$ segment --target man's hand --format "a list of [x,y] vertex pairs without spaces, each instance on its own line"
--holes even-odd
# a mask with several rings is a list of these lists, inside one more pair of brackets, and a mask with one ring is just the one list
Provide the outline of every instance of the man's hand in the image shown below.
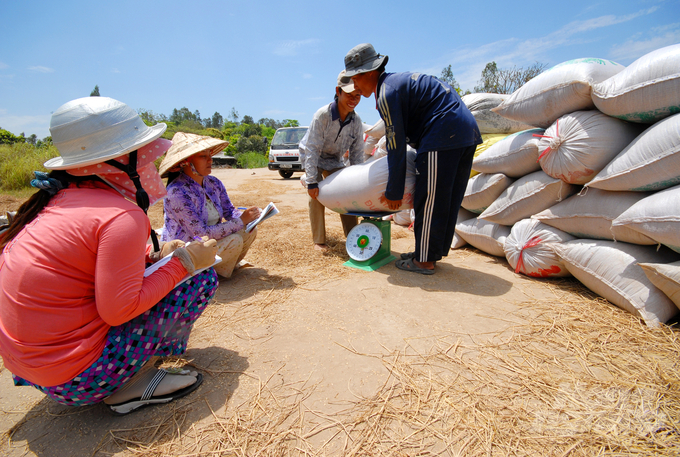
[[308,193],[311,198],[316,200],[319,194],[319,190],[318,188],[314,188],[312,189],[308,189]]
[[384,192],[379,198],[379,200],[382,204],[386,206],[391,210],[397,210],[401,207],[402,203],[402,199],[398,200],[390,200],[386,198]]

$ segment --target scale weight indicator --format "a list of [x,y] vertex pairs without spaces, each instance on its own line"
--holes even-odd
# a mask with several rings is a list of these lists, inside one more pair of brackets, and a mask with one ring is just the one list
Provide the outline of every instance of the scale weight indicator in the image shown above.
[[351,230],[347,237],[346,246],[346,250],[351,259],[358,261],[365,261],[376,255],[380,250],[383,240],[381,229],[375,224],[368,222],[362,222]]

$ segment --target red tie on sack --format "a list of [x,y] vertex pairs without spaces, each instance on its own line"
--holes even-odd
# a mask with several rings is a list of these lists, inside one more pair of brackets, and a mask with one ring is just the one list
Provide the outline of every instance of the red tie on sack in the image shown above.
[[[551,150],[551,146],[549,145],[539,156],[537,160],[538,163],[542,157],[550,150]],[[556,123],[556,138],[559,138],[559,120],[557,120]],[[536,134],[532,134],[533,137],[548,138],[554,138],[554,137]]]
[[535,246],[539,244],[542,240],[539,236],[534,236],[524,245],[520,251],[519,258],[515,271],[515,273],[520,273],[520,271],[524,266],[523,255],[524,249],[530,248]]

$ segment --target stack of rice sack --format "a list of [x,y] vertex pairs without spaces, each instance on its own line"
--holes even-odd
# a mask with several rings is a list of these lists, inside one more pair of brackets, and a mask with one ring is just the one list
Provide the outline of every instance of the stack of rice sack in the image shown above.
[[[475,93],[463,96],[462,100],[466,105],[476,120],[481,133],[483,142],[476,148],[475,157],[481,154],[494,144],[506,137],[509,134],[522,131],[532,127],[524,123],[505,118],[492,111],[492,109],[500,105],[509,95],[499,94]],[[472,177],[479,173],[478,171],[473,169],[470,175]]]
[[474,159],[473,168],[480,173],[469,180],[463,207],[478,216],[457,222],[456,233],[471,245],[490,254],[505,257],[516,272],[538,277],[573,276],[590,289],[616,305],[638,316],[651,326],[671,320],[680,309],[680,113],[680,57],[680,45],[673,45],[647,54],[627,67],[602,59],[579,59],[563,63],[532,79],[492,110],[502,117],[536,127],[505,137]]

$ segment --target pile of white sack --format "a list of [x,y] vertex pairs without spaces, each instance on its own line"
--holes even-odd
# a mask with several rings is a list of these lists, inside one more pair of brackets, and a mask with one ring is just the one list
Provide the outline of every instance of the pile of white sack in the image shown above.
[[603,59],[578,59],[558,65],[531,80],[511,95],[474,94],[475,103],[489,95],[484,116],[476,116],[479,125],[492,130],[481,133],[510,133],[502,130],[509,123],[527,126],[522,131],[503,137],[474,158],[473,169],[479,173],[470,178],[456,228],[456,247],[469,244],[491,255],[505,257],[515,272],[542,278],[572,275],[592,291],[639,317],[651,326],[667,322],[677,315],[680,305],[680,50],[679,44],[660,49],[643,56],[627,67]]

